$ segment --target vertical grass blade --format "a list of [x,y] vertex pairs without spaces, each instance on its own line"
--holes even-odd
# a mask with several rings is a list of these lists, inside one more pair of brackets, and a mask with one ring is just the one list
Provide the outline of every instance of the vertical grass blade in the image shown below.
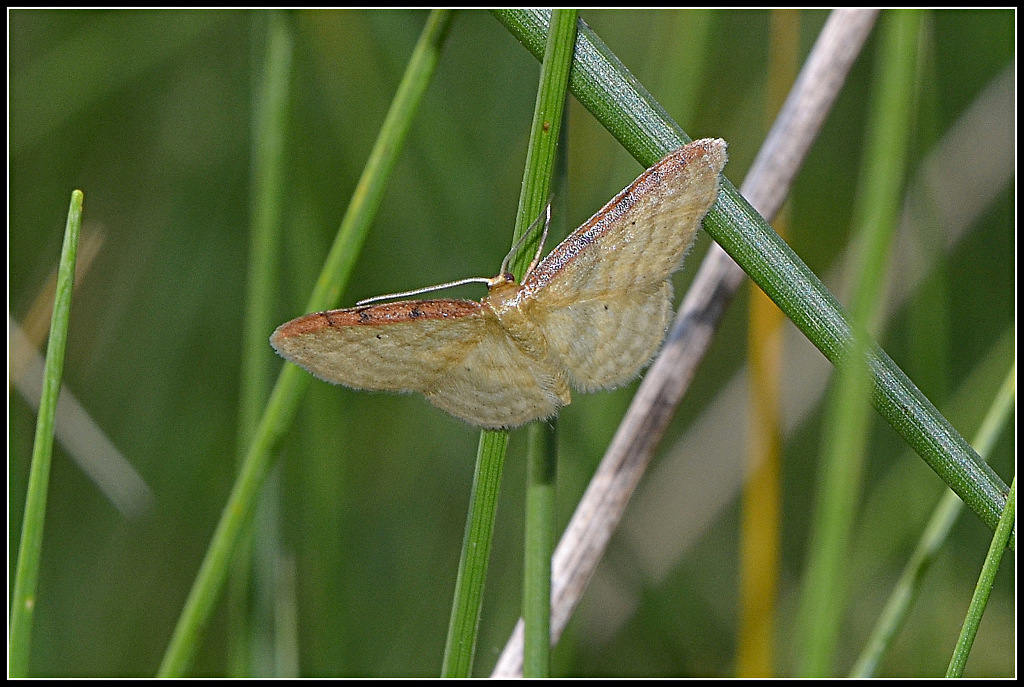
[[[486,431],[481,432],[480,445],[458,575],[442,669],[442,677],[467,677],[471,675],[483,588],[491,542],[501,472],[508,441],[508,431]],[[512,243],[513,247],[541,213],[549,199],[557,145],[562,119],[575,38],[576,11],[556,11],[541,72],[522,189]],[[514,257],[510,268],[517,280],[521,280],[536,251],[541,231],[527,239]],[[544,633],[545,655],[541,661],[546,663],[549,643],[548,633]],[[552,526],[553,518],[545,515],[540,526]],[[551,551],[550,545],[544,554],[549,572]],[[536,566],[530,566],[530,573],[537,573]],[[549,591],[544,603],[549,606]],[[535,504],[547,509],[547,503]]]
[[[903,570],[851,672],[849,677],[872,677],[876,675],[879,664],[895,639],[919,593],[927,572],[964,507],[963,503],[953,491],[946,490],[925,527],[921,538]],[[1004,424],[1011,416],[1014,405],[1015,393],[1016,367],[1013,363],[972,442],[981,457],[987,460]]]
[[1015,499],[1016,477],[1013,478],[1007,500],[1007,504],[994,535],[964,622],[945,677],[962,677],[964,668],[979,627],[1000,563],[1015,522]]
[[[536,218],[540,217],[551,196],[552,179],[556,163],[556,149],[563,120],[563,114],[576,37],[576,12],[571,10],[557,10],[553,14],[542,64],[521,193],[513,241],[518,240]],[[528,240],[513,260],[511,269],[517,280],[521,280],[535,252],[540,233],[538,230],[536,240]]]
[[276,324],[272,305],[276,299],[277,277],[280,255],[284,170],[293,41],[289,19],[283,11],[269,11],[256,16],[267,19],[265,53],[257,89],[253,127],[252,160],[252,211],[246,308],[243,337],[240,422],[239,436],[244,447],[249,444],[270,391],[275,356],[267,344],[268,333]]
[[77,253],[82,217],[83,193],[77,190],[72,193],[66,225],[56,287],[32,456],[11,606],[11,621],[9,633],[9,669],[11,677],[26,677],[28,673],[30,646],[42,544],[54,434],[54,421],[61,384],[69,323]]
[[[252,127],[252,209],[246,303],[243,330],[239,402],[238,450],[240,465],[270,394],[274,356],[266,344],[267,332],[274,329],[274,308],[281,243],[284,167],[293,45],[293,40],[289,17],[281,9],[254,14],[254,35],[265,35],[263,58],[259,63]],[[253,606],[249,603],[253,547],[278,545],[269,534],[275,529],[258,525],[243,536],[245,542],[236,553],[229,584],[229,675],[240,676],[253,675],[253,658],[257,653],[273,657],[274,652],[253,647]],[[256,589],[256,594],[274,595],[274,590]]]
[[[228,565],[244,525],[249,521],[258,495],[271,466],[271,454],[290,424],[310,379],[309,375],[295,365],[285,364],[273,389],[233,488],[159,669],[160,676],[183,675],[194,654],[201,630],[209,619],[226,577]],[[380,200],[421,98],[433,74],[450,24],[451,12],[436,9],[428,19],[346,212],[339,231],[309,300],[307,312],[334,307],[343,292]]]
[[898,221],[910,140],[910,128],[914,99],[914,77],[921,12],[898,11],[884,17],[872,117],[869,123],[867,157],[855,227],[863,248],[851,311],[854,335],[850,354],[837,365],[825,436],[807,568],[804,582],[798,628],[799,675],[828,676],[845,606],[843,559],[847,556],[849,536],[858,507],[862,471],[869,426],[871,382],[870,372],[864,361],[869,345],[867,335],[881,309],[881,297],[892,237]]
[[[555,480],[557,472],[556,418],[552,423],[533,423],[528,430],[526,506],[525,511],[523,587],[524,649],[524,677],[548,677],[550,673],[551,625],[551,561],[555,539]],[[519,226],[541,213],[552,194],[552,179],[556,163],[556,157],[577,33],[577,10],[554,10],[542,65],[539,89],[531,132],[531,147],[520,201]],[[524,260],[530,256],[530,251],[524,251]]]
[[497,507],[501,476],[509,438],[507,431],[485,431],[481,433],[468,514],[441,674],[442,677],[470,677],[484,586]]
[[523,678],[546,677],[550,676],[551,630],[551,562],[556,538],[556,520],[557,427],[545,422],[535,422],[528,427],[526,514],[524,540],[523,603],[524,639]]

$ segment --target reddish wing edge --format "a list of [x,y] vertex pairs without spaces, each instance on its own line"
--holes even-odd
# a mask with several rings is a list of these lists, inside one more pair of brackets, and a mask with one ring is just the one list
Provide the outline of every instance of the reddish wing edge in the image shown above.
[[726,144],[723,139],[698,139],[671,152],[640,175],[637,179],[609,201],[595,214],[553,249],[524,281],[524,286],[530,293],[535,293],[553,280],[563,268],[602,236],[616,227],[619,217],[629,211],[637,200],[650,187],[662,183],[665,177],[674,175],[700,158],[710,155],[715,157],[719,168],[724,167]]
[[423,300],[401,301],[342,309],[322,311],[301,316],[283,324],[276,329],[271,338],[272,345],[278,350],[277,342],[332,327],[367,326],[382,326],[422,319],[444,319],[464,317],[478,312],[483,307],[479,302],[457,299],[433,299]]

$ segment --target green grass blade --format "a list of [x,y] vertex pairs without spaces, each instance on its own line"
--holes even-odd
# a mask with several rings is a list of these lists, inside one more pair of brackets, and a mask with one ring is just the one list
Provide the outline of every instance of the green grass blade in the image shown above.
[[28,675],[29,655],[47,500],[54,433],[54,421],[61,384],[69,323],[78,244],[82,219],[83,193],[76,189],[71,197],[57,278],[55,295],[32,456],[11,606],[9,637],[9,676],[24,677]]
[[[517,241],[536,219],[540,217],[551,196],[552,179],[556,162],[556,149],[559,139],[576,34],[576,11],[561,10],[555,12],[551,33],[545,48],[534,115],[531,127],[530,140],[513,240]],[[536,250],[536,245],[541,232],[537,231],[535,240],[528,240],[513,260],[511,268],[517,280],[522,280]]]
[[501,476],[509,438],[507,431],[485,431],[481,433],[463,545],[459,566],[446,645],[441,673],[442,677],[468,677],[471,672],[477,631],[497,507]]
[[[569,86],[572,93],[595,117],[645,167],[649,167],[670,151],[691,140],[646,89],[635,78],[591,29],[581,21]],[[493,10],[495,17],[539,60],[543,56],[551,10]]]
[[[485,431],[481,435],[473,487],[442,669],[443,677],[468,677],[471,673],[488,559],[491,545],[501,470],[508,441],[508,431]],[[513,247],[542,211],[549,199],[557,143],[561,126],[570,64],[572,59],[576,17],[575,11],[559,11],[549,43],[551,52],[543,61],[519,207],[512,242]],[[517,251],[510,268],[517,280],[521,280],[534,255],[540,235],[539,230]],[[550,566],[550,549],[546,555]]]
[[[200,632],[208,620],[225,579],[231,555],[238,544],[243,525],[248,521],[271,464],[271,454],[292,421],[311,376],[294,365],[286,364],[279,375],[225,508],[159,670],[161,676],[182,675],[195,652]],[[323,310],[337,303],[347,283],[371,221],[379,205],[385,186],[421,98],[438,62],[440,50],[450,25],[451,12],[439,10],[431,14],[414,51],[366,166],[347,209],[337,236],[309,300],[307,311]]]
[[1015,523],[1015,499],[1016,477],[1014,477],[1007,500],[1006,507],[998,525],[987,555],[950,663],[945,677],[962,677],[964,668],[979,627],[1001,560]]
[[[848,356],[853,338],[849,317],[842,306],[813,273],[736,190],[728,179],[723,178],[721,197],[704,220],[704,228],[833,364]],[[996,528],[1009,489],[881,348],[870,342],[866,358],[872,382],[871,399],[877,411],[990,528]],[[581,25],[569,89],[639,162],[648,166],[689,139],[590,29]],[[545,10],[494,10],[494,14],[535,57],[541,57],[549,17]]]
[[[274,354],[266,345],[267,333],[275,328],[274,309],[281,241],[285,145],[287,130],[293,42],[290,19],[282,10],[254,14],[254,35],[266,34],[264,53],[257,78],[252,147],[252,210],[246,306],[243,327],[240,385],[238,443],[240,464],[256,429],[271,389]],[[243,535],[245,543],[236,554],[229,584],[229,673],[236,676],[252,675],[251,658],[256,655],[256,648],[252,646],[250,588],[252,545],[277,545],[272,541],[252,542],[252,532],[269,533],[270,528],[258,526]],[[270,590],[255,590],[260,594]]]
[[352,201],[348,207],[340,229],[306,307],[307,312],[320,310],[338,303],[366,237],[369,225],[379,206],[385,189],[385,180],[389,178],[422,96],[433,74],[440,56],[440,49],[451,25],[452,13],[447,10],[435,10],[430,15],[415,49],[366,166],[354,192]]
[[[527,483],[524,534],[523,605],[524,633],[524,677],[548,677],[550,673],[551,628],[551,559],[556,538],[555,481],[557,473],[556,419],[554,423],[533,423],[529,428]],[[573,10],[556,10],[552,15],[551,30],[547,41],[531,135],[538,145],[530,147],[544,163],[535,168],[528,163],[520,205],[520,224],[539,214],[551,195],[551,181],[556,159],[556,150],[564,109],[577,32],[577,12]],[[522,258],[530,257],[528,250]]]
[[807,677],[828,675],[845,608],[843,561],[847,558],[850,534],[857,511],[870,421],[868,402],[871,381],[864,360],[868,332],[879,315],[892,238],[896,230],[905,180],[914,100],[915,65],[921,21],[921,12],[897,12],[888,14],[883,22],[871,124],[855,226],[863,247],[851,308],[856,333],[850,354],[838,365],[824,432],[825,437],[798,628],[798,673]]
[[[895,639],[919,593],[926,574],[948,536],[951,529],[963,508],[963,502],[952,492],[947,490],[936,507],[914,551],[910,557],[862,651],[850,673],[850,677],[871,677],[876,675],[879,664]],[[1011,417],[1015,398],[1016,365],[1013,364],[991,405],[972,443],[981,457],[986,460],[1006,421]]]
[[557,426],[544,422],[532,423],[528,429],[526,515],[524,533],[523,610],[524,634],[523,677],[548,677],[550,673],[551,631],[551,561],[556,538],[556,515]]
[[270,391],[271,371],[276,358],[267,345],[267,333],[277,325],[272,305],[276,298],[277,275],[280,258],[284,173],[284,158],[287,128],[293,40],[289,17],[282,11],[271,11],[256,16],[267,19],[266,48],[255,105],[252,154],[253,168],[252,188],[253,198],[246,310],[244,322],[242,361],[240,430],[243,446],[247,446],[256,427]]

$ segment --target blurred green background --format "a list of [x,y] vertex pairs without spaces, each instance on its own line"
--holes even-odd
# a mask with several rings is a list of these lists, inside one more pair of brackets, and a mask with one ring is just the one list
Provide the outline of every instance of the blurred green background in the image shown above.
[[[57,11],[9,10],[9,314],[23,322],[56,267],[70,192],[85,191],[85,239],[99,247],[75,291],[64,384],[152,494],[116,506],[78,465],[101,447],[55,448],[31,661],[32,675],[147,675],[155,672],[232,484],[237,454],[239,355],[250,219],[253,104],[267,30],[265,13],[226,11]],[[414,397],[360,393],[314,381],[278,461],[263,522],[258,575],[278,581],[276,599],[257,598],[259,608],[278,605],[278,623],[298,649],[278,663],[307,675],[438,675],[479,432]],[[1014,194],[1015,17],[1012,11],[940,11],[929,15],[911,178],[943,144],[964,146],[937,169],[953,219],[929,209],[904,263],[894,258],[894,292],[916,265],[928,279],[904,285],[880,341],[940,408],[969,439],[1013,356],[1016,240]],[[651,470],[555,655],[556,675],[733,675],[735,650],[738,512],[745,409],[728,390],[745,363],[746,293],[735,300]],[[496,271],[510,244],[539,65],[486,11],[460,11],[343,302]],[[300,11],[289,14],[295,43],[284,196],[284,248],[276,307],[282,323],[302,310],[424,21],[422,11]],[[767,129],[768,12],[590,11],[581,15],[692,137],[717,136],[730,141],[727,176],[738,186]],[[848,671],[943,485],[876,416],[860,521],[851,554],[848,608],[836,666]],[[837,266],[845,259],[873,74],[873,35],[795,185],[788,241],[813,270],[841,292]],[[787,353],[783,393],[798,395],[806,410],[789,412],[783,468],[783,552],[776,652],[779,675],[792,671],[791,639],[820,443],[820,391],[830,374],[819,354]],[[898,676],[943,674],[991,535],[969,512],[956,527],[882,672]],[[523,436],[513,433],[476,657],[476,674],[488,675],[519,613]],[[570,108],[567,228],[583,221],[642,170],[574,100]],[[632,396],[635,386],[576,398],[560,417],[559,511],[566,522]],[[977,676],[1013,675],[1015,667],[1015,567],[1007,556],[966,672]],[[35,415],[20,390],[9,394],[9,580],[16,557]],[[193,673],[219,675],[228,671],[224,604],[207,630]],[[1007,483],[1013,477],[1015,433],[1002,437],[991,462]],[[801,13],[800,59],[804,59],[828,13]],[[708,245],[702,234],[676,284],[681,294]],[[103,478],[123,485],[123,469]]]

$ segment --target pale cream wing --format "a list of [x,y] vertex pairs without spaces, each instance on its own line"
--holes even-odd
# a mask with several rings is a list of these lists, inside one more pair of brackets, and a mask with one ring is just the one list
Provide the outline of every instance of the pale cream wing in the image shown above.
[[672,292],[669,277],[680,265],[704,217],[717,198],[720,173],[726,161],[726,143],[719,139],[703,139],[679,148],[654,165],[554,249],[524,281],[534,319],[544,323],[544,333],[572,377],[573,386],[586,390],[614,386],[630,380],[656,352],[669,322]]
[[521,354],[505,335],[493,314],[478,302],[442,299],[400,302],[313,313],[285,323],[274,332],[270,342],[282,356],[324,380],[358,389],[422,393],[435,405],[471,423],[486,427],[513,426],[555,413],[558,395],[552,396],[551,372],[536,369],[537,364]]
[[493,429],[514,427],[532,421],[552,416],[558,408],[569,400],[567,394],[564,400],[559,397],[558,372],[545,363],[526,356],[507,335],[495,316],[490,314],[485,320],[487,332],[481,340],[462,360],[448,368],[425,394],[437,407],[479,426]]
[[726,161],[725,142],[719,139],[704,139],[678,148],[650,168],[550,252],[528,276],[523,285],[527,292],[552,307],[590,298],[621,293],[640,284],[661,282],[677,269],[691,244],[703,218],[717,197],[720,173]]
[[580,301],[558,308],[549,309],[535,308],[532,317],[542,327],[547,340],[568,372],[571,385],[578,390],[587,391],[618,386],[631,380],[658,351],[672,315],[671,301],[672,285],[667,278],[656,285],[645,284],[623,292]]

